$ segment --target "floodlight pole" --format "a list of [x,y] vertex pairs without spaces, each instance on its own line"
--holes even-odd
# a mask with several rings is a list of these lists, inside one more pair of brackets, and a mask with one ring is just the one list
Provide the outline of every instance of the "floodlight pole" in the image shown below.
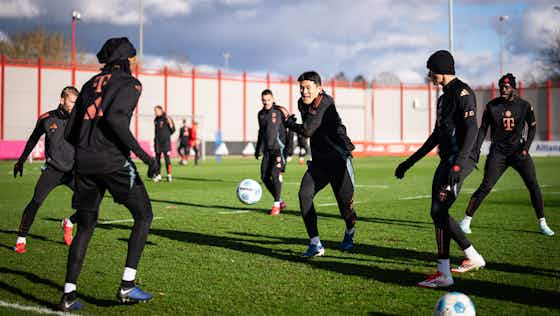
[[138,58],[138,63],[142,63],[143,59],[143,0],[139,0],[139,43]]
[[454,16],[453,7],[453,0],[449,0],[448,2],[449,12],[449,49],[452,54],[454,50],[454,30],[453,23],[454,25],[453,14]]

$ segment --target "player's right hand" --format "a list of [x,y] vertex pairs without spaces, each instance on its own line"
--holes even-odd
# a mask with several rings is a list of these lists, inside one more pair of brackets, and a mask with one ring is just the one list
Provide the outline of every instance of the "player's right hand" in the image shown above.
[[260,156],[260,155],[259,151],[255,151],[254,156],[256,157],[254,158],[258,160]]
[[289,128],[297,123],[297,119],[295,115],[296,114],[293,114],[289,116],[288,117],[285,121],[284,124],[285,127]]
[[147,174],[148,178],[152,178],[158,173],[158,169],[156,160],[154,158],[150,158],[148,162],[147,161],[148,169]]
[[16,179],[18,172],[21,178],[22,177],[23,171],[23,163],[22,161],[18,161],[14,166],[13,171],[13,175]]
[[403,161],[405,162],[400,163],[395,170],[395,177],[399,179],[405,178],[404,177],[404,176],[407,170],[411,167],[409,163],[407,161]]

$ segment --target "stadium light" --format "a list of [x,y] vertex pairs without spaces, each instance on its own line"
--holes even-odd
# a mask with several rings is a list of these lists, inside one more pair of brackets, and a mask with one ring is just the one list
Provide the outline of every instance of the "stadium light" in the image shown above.
[[232,55],[231,53],[226,51],[222,55],[224,59],[224,63],[225,71],[227,71],[229,67],[229,61],[232,57]]
[[75,37],[76,25],[76,21],[78,21],[82,18],[80,12],[74,10],[72,13],[72,18],[71,29],[72,27],[71,34],[71,61],[73,68],[76,64],[76,52]]
[[500,38],[500,75],[501,77],[504,73],[503,67],[504,65],[504,61],[505,31],[505,27],[502,25],[504,24],[509,20],[509,16],[505,15],[501,15],[503,16],[499,16],[500,28],[499,34]]

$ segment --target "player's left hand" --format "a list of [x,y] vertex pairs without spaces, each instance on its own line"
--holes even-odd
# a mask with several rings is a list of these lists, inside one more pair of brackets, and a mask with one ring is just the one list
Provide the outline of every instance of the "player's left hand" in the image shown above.
[[459,165],[455,164],[451,169],[449,173],[449,184],[452,186],[460,182],[461,171],[461,167]]

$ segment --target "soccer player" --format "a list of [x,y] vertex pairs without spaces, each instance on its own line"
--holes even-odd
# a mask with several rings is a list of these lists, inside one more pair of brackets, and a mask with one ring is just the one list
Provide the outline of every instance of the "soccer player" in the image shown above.
[[275,104],[274,97],[271,90],[267,89],[261,92],[261,99],[263,107],[257,114],[259,129],[258,134],[258,138],[255,150],[255,157],[258,161],[262,149],[263,157],[261,164],[261,179],[272,196],[274,200],[270,215],[274,216],[278,215],[286,206],[285,202],[281,199],[282,181],[282,174],[285,170],[286,160],[286,152],[289,147],[288,133],[284,125],[289,113],[284,107]]
[[476,96],[470,87],[455,76],[454,59],[448,51],[441,50],[432,54],[426,62],[430,77],[434,85],[442,85],[444,94],[439,97],[437,104],[437,118],[434,130],[423,145],[412,155],[395,169],[395,177],[402,179],[406,171],[438,145],[439,156],[441,160],[435,172],[432,185],[431,216],[434,222],[438,252],[438,259],[437,272],[418,284],[418,286],[432,288],[451,286],[454,282],[451,275],[449,255],[451,238],[457,242],[467,257],[459,268],[453,272],[465,272],[485,267],[485,262],[483,258],[471,244],[455,220],[449,214],[449,209],[457,198],[463,181],[474,168],[475,162],[471,157],[471,153],[478,131],[476,117]]
[[346,130],[336,109],[333,98],[324,92],[319,74],[315,70],[302,73],[298,78],[301,96],[298,102],[298,106],[302,119],[302,124],[297,124],[295,115],[291,115],[286,122],[286,126],[295,133],[310,138],[312,156],[313,160],[308,162],[308,168],[302,179],[299,191],[299,200],[301,212],[310,241],[309,249],[301,256],[306,257],[324,256],[325,250],[320,240],[317,225],[317,216],[313,201],[315,195],[327,185],[330,184],[335,195],[340,213],[346,223],[346,228],[340,249],[350,251],[353,247],[353,239],[355,231],[356,214],[354,210],[354,173],[352,163],[352,152],[355,148],[347,134]]
[[[490,152],[486,160],[483,180],[479,187],[472,196],[468,205],[464,219],[460,223],[461,229],[466,233],[471,233],[470,224],[474,214],[484,199],[490,192],[500,177],[510,166],[519,173],[529,191],[531,200],[540,230],[544,235],[553,236],[554,232],[549,228],[545,220],[543,200],[540,188],[537,180],[535,166],[529,154],[529,149],[536,133],[536,121],[533,107],[525,100],[516,95],[516,78],[509,72],[499,80],[500,96],[490,101],[486,106],[474,150],[480,153],[480,148],[486,136],[489,127],[491,131],[491,141]],[[527,138],[522,138],[527,124]]]
[[305,162],[305,157],[308,152],[308,139],[305,137],[301,135],[297,135],[297,143],[299,150],[299,162],[302,166]]
[[195,155],[195,165],[197,165],[198,164],[199,156],[198,142],[197,135],[198,123],[195,121],[192,122],[192,127],[188,129],[189,138],[189,142],[188,144],[190,148],[194,151]]
[[190,152],[189,145],[189,129],[186,120],[182,120],[182,125],[179,132],[178,141],[178,153],[181,159],[180,164],[185,165],[187,164],[188,160],[189,150]]
[[64,291],[59,307],[63,311],[82,309],[83,304],[77,300],[76,285],[91,237],[98,219],[99,207],[106,191],[110,193],[114,201],[124,205],[132,215],[134,222],[128,242],[128,253],[120,287],[117,292],[117,297],[120,302],[140,302],[150,300],[152,295],[135,286],[136,269],[145,245],[153,216],[150,200],[144,185],[130,156],[131,151],[141,160],[148,165],[148,177],[153,177],[157,171],[158,163],[143,150],[129,130],[130,120],[142,90],[142,84],[130,74],[135,61],[136,50],[126,37],[108,39],[97,54],[98,62],[104,65],[101,71],[84,84],[77,100],[75,109],[66,132],[66,138],[74,145],[76,153],[76,184],[78,195],[78,230],[69,251]]
[[166,114],[161,106],[158,105],[154,107],[155,116],[154,123],[155,130],[154,145],[157,164],[158,162],[158,173],[153,180],[157,182],[161,181],[161,157],[163,154],[166,165],[167,177],[168,182],[172,182],[172,168],[169,154],[171,147],[171,136],[175,131],[174,121]]
[[[64,132],[79,93],[75,87],[68,86],[62,89],[59,106],[55,109],[40,115],[35,127],[27,142],[23,152],[13,168],[14,178],[18,173],[22,176],[24,163],[42,135],[45,134],[45,163],[41,168],[41,174],[37,182],[32,199],[27,205],[23,213],[14,250],[19,253],[26,253],[26,236],[30,229],[39,208],[50,192],[59,185],[65,185],[75,192],[74,176],[72,171],[74,164],[74,147],[64,139]],[[73,225],[76,221],[76,213],[69,217],[65,218],[62,223],[65,243],[69,246],[72,242],[72,235]],[[72,208],[75,208],[75,193],[72,199]]]

